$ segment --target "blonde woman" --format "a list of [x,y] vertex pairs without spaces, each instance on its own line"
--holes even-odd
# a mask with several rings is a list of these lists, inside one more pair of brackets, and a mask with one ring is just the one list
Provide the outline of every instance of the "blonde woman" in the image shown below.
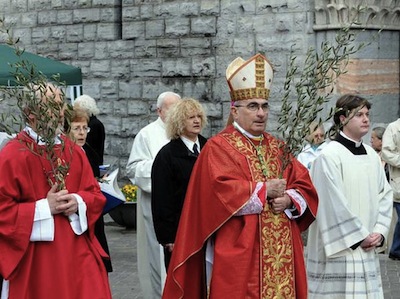
[[202,106],[197,100],[190,98],[186,98],[174,105],[171,109],[167,117],[166,128],[168,137],[172,140],[162,148],[158,153],[154,161],[152,168],[152,209],[154,226],[158,242],[164,247],[164,261],[167,270],[173,249],[175,238],[183,204],[187,188],[192,170],[198,155],[207,140],[200,133],[207,123],[206,115]]

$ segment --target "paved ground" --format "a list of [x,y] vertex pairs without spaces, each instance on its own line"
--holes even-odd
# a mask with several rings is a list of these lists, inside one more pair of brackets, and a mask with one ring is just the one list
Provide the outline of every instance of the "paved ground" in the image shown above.
[[[144,299],[141,293],[138,279],[136,257],[136,230],[128,230],[114,223],[108,215],[105,217],[106,227],[106,232],[109,244],[114,270],[109,276],[113,295],[113,299]],[[383,285],[385,295],[385,299],[400,299],[400,261],[393,261],[388,258],[386,254],[380,254],[381,269]]]

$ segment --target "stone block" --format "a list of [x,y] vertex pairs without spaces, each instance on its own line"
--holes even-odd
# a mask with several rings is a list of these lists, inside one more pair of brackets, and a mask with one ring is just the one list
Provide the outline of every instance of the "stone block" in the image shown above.
[[[124,99],[141,99],[142,97],[142,80],[143,79],[140,78],[136,79],[132,79],[128,81],[124,81],[120,80],[119,83],[119,88],[118,95],[119,93],[119,98]],[[128,112],[129,114],[130,105],[134,105],[130,101],[128,104]]]
[[164,24],[164,20],[149,20],[145,22],[145,30],[146,38],[153,38],[160,37],[164,36],[165,25]]
[[[78,61],[74,61],[74,65],[81,68],[82,72],[82,74],[90,74],[90,61],[86,60],[80,60]],[[83,81],[85,81],[85,78],[83,78]]]
[[58,10],[57,13],[57,18],[58,24],[72,24],[73,22],[73,11],[71,10]]
[[[93,98],[97,100],[101,100],[102,101],[104,110],[100,110],[104,113],[105,113],[105,108],[109,107],[105,103],[111,102],[112,105],[112,101],[109,100],[101,95],[101,84],[100,80],[96,79],[91,79],[89,80],[84,80],[83,85],[84,91],[83,89],[83,94],[87,94],[91,96]],[[112,109],[109,110],[112,112]]]
[[208,118],[222,119],[223,117],[222,112],[223,114],[222,103],[202,103],[206,110],[206,114]]
[[96,8],[87,8],[83,9],[75,9],[73,15],[73,22],[76,23],[84,23],[99,22],[100,20],[100,9]]
[[97,26],[97,40],[118,40],[120,37],[120,30],[119,25],[118,27],[116,23],[99,23]]
[[163,3],[163,4],[155,6],[153,12],[154,12],[154,16],[159,17],[167,18],[179,16],[181,13],[180,8],[180,4],[178,3]]
[[96,7],[98,6],[103,7],[113,7],[122,5],[119,3],[122,1],[118,0],[92,0],[92,5]]
[[199,16],[200,9],[200,5],[198,2],[194,1],[190,1],[188,2],[184,2],[180,4],[179,11],[183,16]]
[[189,77],[192,75],[191,70],[191,59],[189,58],[179,58],[177,59],[167,59],[162,61],[162,77]]
[[152,39],[153,40],[147,40],[139,39],[135,41],[135,45],[134,50],[135,57],[140,58],[156,57],[157,55],[157,45],[156,40]]
[[215,58],[213,57],[203,58],[205,57],[198,57],[196,56],[192,58],[192,75],[196,77],[196,76],[201,77],[214,77],[216,72],[216,65]]
[[135,2],[134,0],[122,0],[122,6],[125,8],[131,6],[133,6]]
[[93,41],[97,40],[97,25],[96,23],[93,23],[89,24],[84,24],[83,27],[83,32],[84,40],[87,41]]
[[253,56],[255,52],[255,39],[254,35],[245,35],[247,36],[243,36],[236,38],[233,39],[233,46],[234,54],[235,52],[238,56],[245,57],[249,58]]
[[[240,34],[247,33],[251,34],[254,32],[255,32],[254,24],[255,18],[258,16],[250,15],[244,15],[237,18],[237,25],[236,31]],[[265,33],[266,29],[264,28],[263,28]]]
[[111,72],[109,76],[112,77],[121,79],[125,79],[130,77],[130,65],[129,60],[123,59],[125,60],[112,60],[111,63]]
[[50,28],[48,27],[36,27],[32,29],[32,43],[34,44],[38,44],[45,43],[50,40],[51,32]]
[[[87,7],[90,1],[91,0],[64,0],[63,3],[63,7],[67,9],[72,9],[82,7]],[[32,0],[30,1],[34,1],[36,0]]]
[[177,57],[181,55],[180,50],[180,43],[179,39],[158,39],[157,42],[157,51],[158,57]]
[[200,6],[200,14],[203,15],[212,15],[216,16],[219,15],[220,7],[219,1],[211,0],[202,0]]
[[51,0],[51,6],[54,10],[54,8],[58,9],[62,8],[63,3],[62,0]]
[[[117,133],[119,136],[126,137],[131,137],[131,138],[135,137],[138,132],[145,126],[149,123],[149,121],[147,117],[136,117],[129,116],[127,117],[123,117],[121,120],[121,131]],[[132,146],[133,140],[130,143],[127,139],[127,143],[129,143],[129,146],[128,146],[119,150],[124,151],[121,155],[129,155]]]
[[208,17],[204,17],[192,18],[191,21],[191,32],[193,35],[214,36],[216,35],[216,17],[212,16]]
[[4,5],[3,8],[4,8],[8,7],[9,9],[3,11],[6,12],[20,13],[28,11],[28,1],[24,0],[14,0],[12,1],[7,1],[9,2],[9,6]]
[[114,41],[108,42],[109,56],[110,58],[115,59],[129,59],[134,58],[134,41],[130,40],[117,40],[119,41]]
[[39,26],[40,25],[46,25],[57,24],[57,12],[55,11],[41,11],[43,12],[38,12],[37,18]]
[[105,97],[103,98],[96,98],[97,102],[97,105],[100,111],[100,115],[98,117],[100,120],[105,115],[109,115],[113,113],[113,101],[107,100],[107,98]]
[[235,15],[243,13],[248,14],[254,14],[256,9],[255,4],[256,1],[252,1],[232,0],[221,0],[220,2],[221,10],[221,14],[224,15]]
[[[105,127],[105,129],[107,136],[112,135],[120,135],[121,130],[122,126],[122,122],[121,118],[111,114],[112,115],[105,115],[102,117],[102,121]],[[117,154],[117,153],[113,151],[113,154]]]
[[27,12],[29,13],[24,13],[21,17],[21,24],[24,28],[26,26],[29,27],[33,27],[37,26],[38,22],[38,13],[36,12]]
[[59,59],[64,60],[76,60],[78,56],[78,45],[75,43],[63,43],[63,47],[59,50]]
[[[118,82],[115,80],[111,78],[106,79],[108,80],[102,80],[101,83],[101,88],[102,96],[114,102],[116,102],[119,100],[118,93],[119,88],[118,87]],[[114,112],[115,110],[115,105],[114,107]]]
[[114,22],[119,23],[121,19],[121,13],[119,9],[120,8],[116,8],[112,7],[114,8],[102,8],[100,11],[100,21],[108,23],[109,22]]
[[92,5],[92,1],[90,0],[78,0],[76,4],[76,0],[72,0],[72,3],[68,4],[71,5],[75,5],[77,7],[82,8],[87,7],[91,7]]
[[140,11],[139,7],[125,7],[125,5],[122,11],[122,20],[123,24],[125,22],[138,20],[140,16]]
[[200,79],[193,79],[183,83],[183,85],[182,96],[186,97],[190,97],[200,101],[203,102],[209,102],[211,98],[212,92],[212,84],[210,80]]
[[[182,57],[202,56],[206,56],[211,54],[213,49],[212,46],[212,42],[211,38],[199,37],[195,38],[181,38],[180,43],[180,49]],[[173,40],[177,42],[176,38]]]
[[95,43],[93,42],[84,42],[78,44],[78,53],[77,58],[80,59],[90,59],[94,58],[95,54]]
[[281,8],[289,7],[288,6],[288,0],[258,0],[257,7],[256,6],[257,11],[262,11],[268,9],[275,11]]
[[21,43],[27,45],[32,44],[32,29],[30,28],[15,28],[17,29],[13,29],[13,36],[19,38]]
[[83,30],[84,27],[83,24],[77,24],[75,25],[68,25],[66,29],[66,41],[69,42],[79,42],[83,40],[84,39]]
[[[35,11],[39,11],[48,10],[50,7],[51,9],[51,0],[28,0],[28,11],[37,10]],[[12,0],[11,2],[13,2]]]
[[131,69],[131,76],[134,77],[160,77],[161,75],[162,62],[158,59],[134,59],[130,61],[131,65],[130,67]]
[[127,111],[128,115],[137,116],[144,115],[148,115],[150,111],[149,103],[146,101],[138,100],[134,100],[136,101],[128,101],[128,106]]
[[122,27],[122,38],[127,40],[130,39],[135,39],[140,37],[144,37],[145,33],[145,22],[141,21],[137,21],[133,22],[123,22]]
[[17,14],[12,14],[8,15],[5,15],[4,18],[4,22],[8,28],[14,28],[19,27],[20,21],[20,16]]
[[166,26],[165,32],[166,36],[184,36],[189,34],[190,30],[190,19],[188,18],[173,18],[171,19],[167,19],[165,20]]
[[166,91],[173,91],[179,93],[177,94],[181,94],[182,89],[180,87],[179,80],[159,79],[150,78],[148,79],[146,78],[143,82],[143,91],[142,98],[145,99],[152,101],[152,109],[151,111],[155,113],[156,107],[155,105],[157,97],[163,92]]
[[64,42],[66,34],[66,31],[65,26],[52,26],[51,29],[51,38],[54,43],[56,41],[61,43]]
[[143,20],[147,20],[152,19],[154,15],[153,10],[153,5],[141,5],[140,8],[140,18]]
[[92,60],[90,64],[90,71],[91,75],[95,78],[97,77],[102,78],[107,78],[109,77],[111,68],[110,67],[110,61],[108,60]]

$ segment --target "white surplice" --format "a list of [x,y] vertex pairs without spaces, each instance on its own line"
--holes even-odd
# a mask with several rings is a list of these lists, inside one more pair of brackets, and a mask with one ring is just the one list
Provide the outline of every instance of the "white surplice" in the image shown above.
[[151,123],[139,131],[134,140],[127,166],[127,175],[133,183],[138,186],[137,207],[137,256],[139,277],[144,299],[160,299],[165,281],[166,274],[165,272],[163,248],[157,241],[154,229],[151,208],[151,170],[154,159],[159,151],[169,140],[166,134],[165,125],[160,118]]
[[310,174],[319,196],[319,203],[316,221],[310,226],[308,234],[306,267],[308,276],[309,298],[361,298],[383,298],[383,293],[380,272],[379,258],[374,250],[368,252],[359,247],[354,250],[350,248],[374,232],[382,234],[386,239],[390,226],[392,211],[392,190],[388,183],[379,157],[371,147],[364,145],[367,155],[354,155],[347,148],[337,141],[331,141],[313,163]]

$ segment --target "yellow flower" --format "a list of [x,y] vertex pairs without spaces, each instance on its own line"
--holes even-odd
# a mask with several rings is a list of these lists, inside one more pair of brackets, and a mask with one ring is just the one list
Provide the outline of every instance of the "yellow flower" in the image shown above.
[[135,202],[136,204],[137,198],[137,188],[139,188],[135,185],[129,184],[127,184],[123,186],[121,190],[124,195],[126,199],[126,202]]

